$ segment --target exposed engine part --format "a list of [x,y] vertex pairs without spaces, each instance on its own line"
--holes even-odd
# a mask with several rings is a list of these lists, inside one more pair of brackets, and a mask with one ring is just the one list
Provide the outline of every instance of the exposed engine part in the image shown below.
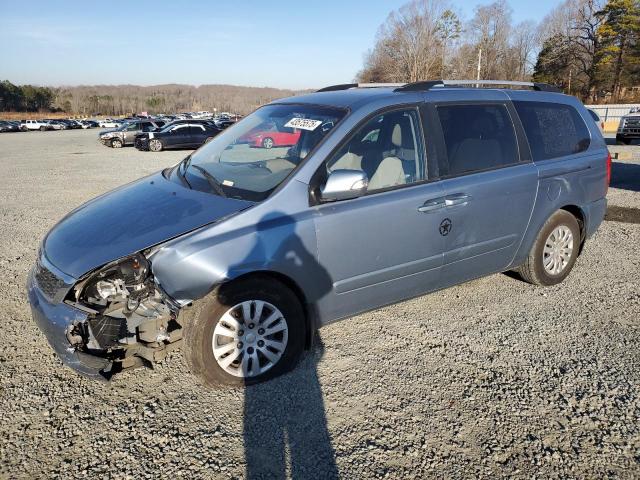
[[162,292],[157,286],[152,276],[149,262],[141,255],[136,255],[116,263],[108,265],[78,284],[67,300],[87,312],[91,312],[86,322],[75,325],[66,334],[72,346],[78,351],[111,360],[119,364],[119,368],[126,368],[161,361],[169,351],[178,346],[182,337],[181,326],[176,322],[177,308]]

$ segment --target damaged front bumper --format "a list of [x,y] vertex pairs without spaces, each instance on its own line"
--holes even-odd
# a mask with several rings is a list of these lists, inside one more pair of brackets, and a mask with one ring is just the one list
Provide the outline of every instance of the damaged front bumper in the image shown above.
[[[178,309],[172,302],[169,306],[167,296],[164,300],[151,299],[151,303],[138,305],[142,310],[131,311],[128,318],[100,314],[91,309],[66,299],[78,280],[63,273],[41,256],[29,275],[27,283],[28,297],[34,321],[46,337],[49,343],[64,364],[86,377],[99,380],[109,380],[116,373],[124,369],[139,366],[151,366],[165,358],[168,353],[181,345],[182,329],[177,320]],[[157,308],[152,310],[149,306]]]
[[88,318],[87,314],[64,303],[52,303],[38,286],[35,280],[35,274],[37,266],[30,271],[27,284],[28,296],[33,318],[38,327],[45,335],[49,343],[62,362],[82,375],[93,379],[106,380],[110,378],[113,366],[113,362],[106,358],[102,358],[79,351],[69,340],[68,336],[76,325],[86,322]]

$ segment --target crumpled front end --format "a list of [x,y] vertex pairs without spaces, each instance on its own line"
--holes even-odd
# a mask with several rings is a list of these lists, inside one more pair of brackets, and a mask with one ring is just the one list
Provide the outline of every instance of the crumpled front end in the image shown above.
[[156,285],[150,270],[150,265],[143,256],[139,254],[106,266],[78,281],[60,271],[42,255],[30,273],[27,286],[33,319],[63,363],[89,378],[107,380],[122,369],[140,366],[152,366],[181,344],[182,331],[177,319],[178,308]]

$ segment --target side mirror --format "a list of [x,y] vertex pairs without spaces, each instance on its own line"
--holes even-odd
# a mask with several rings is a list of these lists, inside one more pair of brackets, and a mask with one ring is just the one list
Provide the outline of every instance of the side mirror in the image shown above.
[[368,179],[365,172],[358,170],[343,170],[339,169],[331,172],[325,184],[321,189],[321,201],[328,202],[357,198],[366,192],[368,185]]

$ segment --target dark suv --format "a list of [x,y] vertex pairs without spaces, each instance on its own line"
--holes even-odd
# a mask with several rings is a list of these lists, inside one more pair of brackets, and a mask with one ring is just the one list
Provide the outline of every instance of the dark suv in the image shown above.
[[618,144],[623,144],[628,145],[634,141],[640,141],[640,111],[635,110],[624,116],[620,120],[616,135],[616,140]]
[[[498,272],[516,271],[528,282],[544,286],[561,283],[573,269],[587,239],[596,232],[605,215],[611,161],[603,137],[580,101],[544,84],[477,81],[436,81],[397,85],[337,85],[314,93],[278,100],[260,108],[175,165],[96,198],[65,217],[46,235],[27,285],[33,317],[65,364],[92,378],[108,378],[120,369],[157,362],[183,341],[185,359],[192,372],[208,385],[256,383],[290,370],[313,340],[317,328],[354,315]],[[240,140],[266,124],[298,131],[296,145],[256,149]],[[499,88],[505,86],[530,87],[533,91]],[[483,83],[495,88],[461,88]]]

